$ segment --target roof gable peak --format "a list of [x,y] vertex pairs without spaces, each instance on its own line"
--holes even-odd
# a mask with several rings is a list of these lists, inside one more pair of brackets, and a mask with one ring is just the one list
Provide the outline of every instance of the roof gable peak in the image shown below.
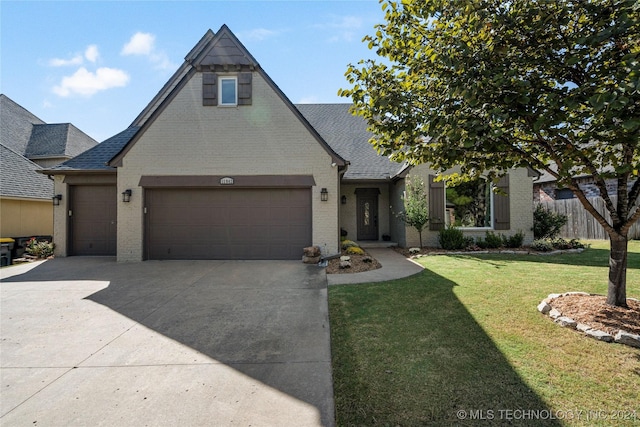
[[259,64],[234,34],[225,24],[219,30],[194,58],[192,63],[198,71],[223,71],[246,70],[252,70],[258,68]]

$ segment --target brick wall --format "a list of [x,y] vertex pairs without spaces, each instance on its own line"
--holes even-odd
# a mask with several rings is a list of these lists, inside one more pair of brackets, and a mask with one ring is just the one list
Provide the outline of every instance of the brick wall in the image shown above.
[[[125,156],[118,172],[118,194],[128,188],[133,190],[132,202],[118,205],[118,261],[140,261],[143,256],[143,190],[138,184],[142,175],[313,175],[316,185],[312,190],[313,230],[313,243],[331,253],[337,252],[339,235],[338,221],[339,192],[337,167],[331,167],[331,158],[282,100],[259,74],[253,72],[252,105],[235,107],[202,106],[202,78],[200,73],[195,74]],[[329,190],[329,202],[320,202],[320,191],[323,187]]]

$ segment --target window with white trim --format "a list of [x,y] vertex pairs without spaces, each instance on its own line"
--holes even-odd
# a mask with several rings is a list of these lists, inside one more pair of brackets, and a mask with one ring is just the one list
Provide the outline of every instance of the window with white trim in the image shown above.
[[238,100],[237,96],[238,92],[237,77],[233,76],[220,76],[218,82],[219,93],[218,96],[219,101],[218,105],[223,106],[235,106],[238,104]]
[[493,228],[494,206],[494,193],[492,189],[492,184],[486,180],[481,178],[473,181],[464,182],[454,186],[445,185],[446,202],[445,205],[445,226],[451,225],[461,228]]

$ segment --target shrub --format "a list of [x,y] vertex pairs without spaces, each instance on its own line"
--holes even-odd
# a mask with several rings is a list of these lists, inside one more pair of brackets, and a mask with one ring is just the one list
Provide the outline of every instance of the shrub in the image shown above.
[[351,247],[358,247],[358,244],[350,240],[343,240],[341,246],[342,250],[345,250]]
[[363,255],[365,254],[364,250],[359,247],[355,246],[351,246],[346,249],[346,253],[350,255]]
[[467,244],[467,240],[464,236],[461,230],[453,226],[450,226],[439,231],[438,241],[441,247],[446,250],[455,250],[464,249]]
[[55,244],[51,242],[43,241],[38,242],[35,237],[29,240],[26,245],[25,250],[27,253],[38,258],[47,258],[53,256]]
[[586,246],[585,245],[576,239],[571,239],[573,240],[568,241],[562,238],[558,238],[551,240],[551,243],[555,249],[572,249],[583,248]]
[[538,204],[534,211],[534,226],[533,224],[534,239],[553,239],[558,235],[562,227],[566,224],[568,219],[566,215],[553,212],[543,207],[542,205]]
[[486,248],[491,248],[493,249],[501,247],[503,243],[503,240],[501,236],[497,235],[490,231],[487,231],[485,237]]
[[549,240],[540,239],[538,240],[534,240],[531,246],[532,249],[539,251],[545,252],[553,250],[553,245],[551,241]]
[[524,233],[520,231],[517,232],[517,233],[512,236],[502,236],[503,245],[508,248],[518,248],[522,246],[524,239]]

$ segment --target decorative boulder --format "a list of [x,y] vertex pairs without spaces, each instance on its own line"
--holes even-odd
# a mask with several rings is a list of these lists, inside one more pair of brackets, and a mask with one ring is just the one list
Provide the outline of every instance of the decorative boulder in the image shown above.
[[547,314],[551,311],[552,307],[545,301],[542,301],[537,307],[538,311],[542,313],[543,314]]
[[351,268],[351,262],[349,261],[341,261],[339,265],[340,270],[341,269],[344,269]]
[[567,327],[570,328],[575,329],[577,325],[577,322],[569,317],[562,316],[555,319],[555,322],[559,324],[563,327]]
[[303,250],[304,255],[308,257],[317,257],[321,255],[321,252],[319,246],[311,246],[309,247],[305,247]]
[[413,248],[409,248],[409,253],[412,254],[417,254],[421,252],[421,249],[416,247],[411,247]]
[[614,338],[615,342],[625,344],[633,347],[640,348],[640,335],[633,334],[622,331],[618,331]]
[[341,256],[340,259],[342,261],[350,261],[351,257],[349,256]]
[[601,341],[610,342],[611,342],[615,339],[612,335],[600,330],[591,329],[586,331],[585,330],[585,335]]

